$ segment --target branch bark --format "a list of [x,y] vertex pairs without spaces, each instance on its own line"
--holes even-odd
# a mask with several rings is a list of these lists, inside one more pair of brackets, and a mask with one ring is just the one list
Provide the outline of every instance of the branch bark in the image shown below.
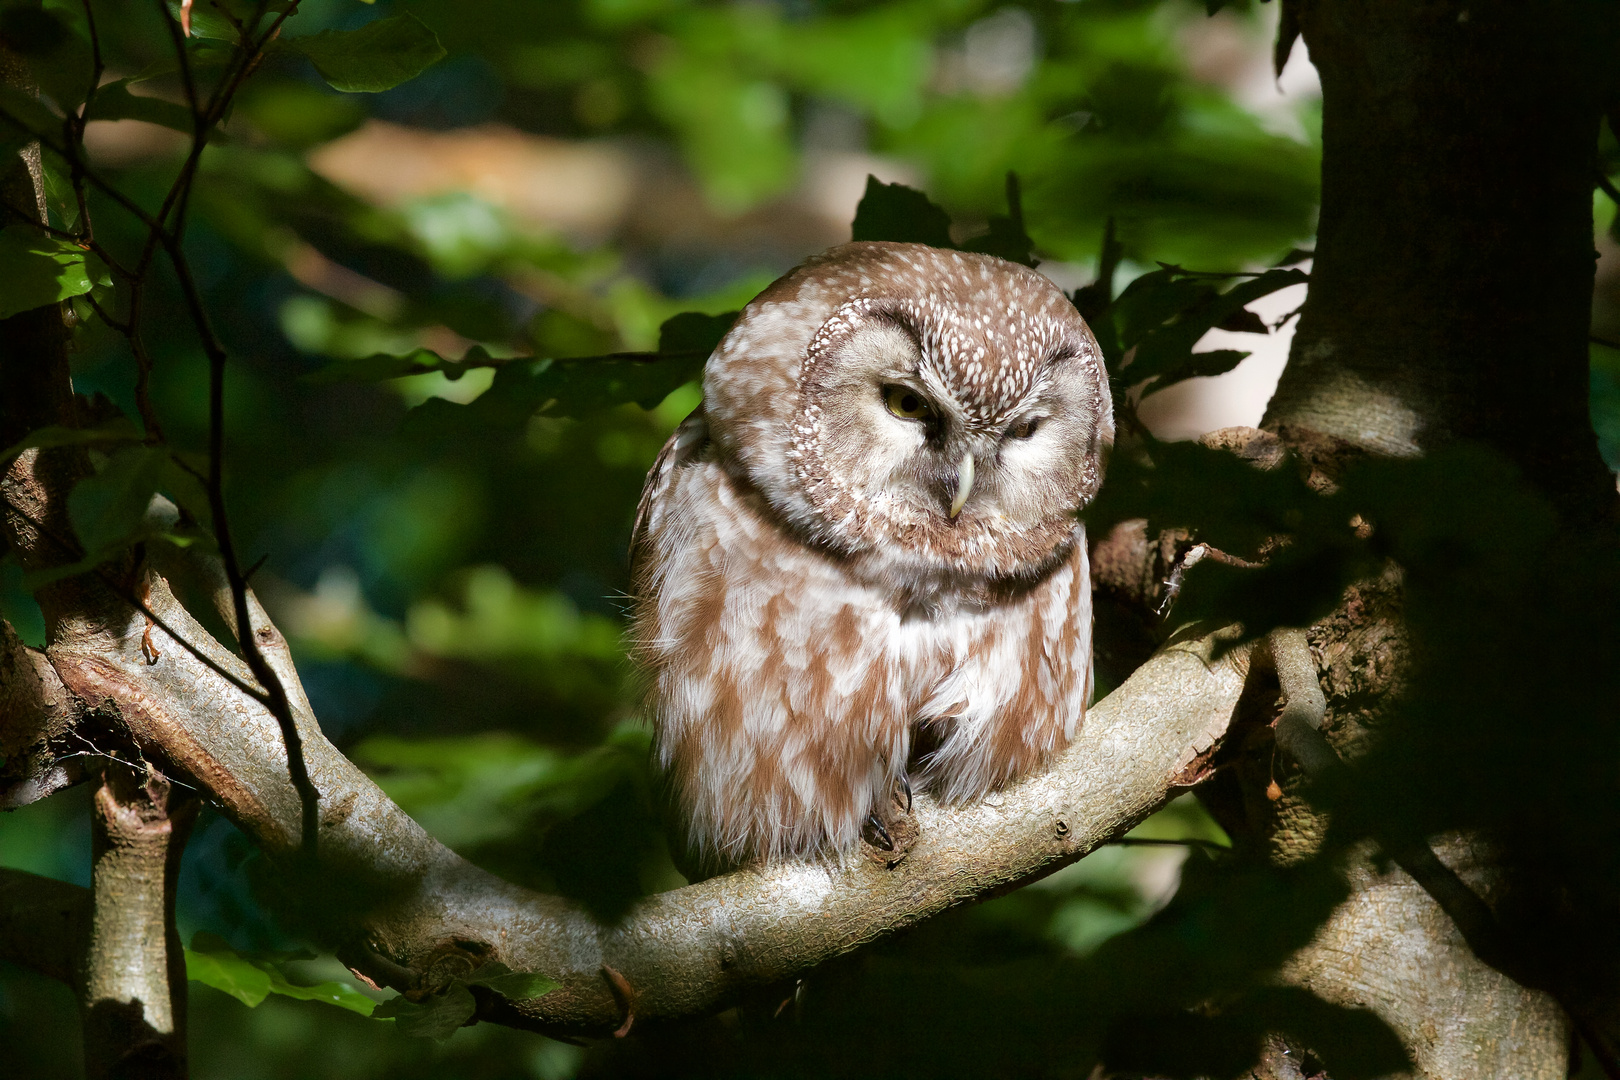
[[[140,649],[146,620],[131,609],[119,621],[54,641],[48,655],[66,685],[87,702],[117,712],[141,752],[157,766],[198,784],[280,866],[302,923],[366,976],[420,996],[490,961],[559,979],[563,987],[538,999],[514,1003],[486,999],[485,1018],[557,1033],[605,1034],[623,1027],[629,1005],[640,1018],[680,1018],[717,1010],[748,986],[773,983],[950,907],[997,893],[1055,870],[1130,828],[1200,773],[1196,765],[1224,733],[1244,683],[1248,651],[1231,648],[1215,660],[1215,638],[1179,644],[1159,654],[1089,714],[1080,736],[1053,768],[974,806],[944,809],[919,796],[914,810],[922,835],[906,859],[890,870],[873,862],[795,863],[745,870],[646,899],[616,926],[602,926],[574,903],[505,884],[435,842],[323,737],[299,683],[285,642],[254,599],[252,619],[264,654],[288,687],[313,778],[321,793],[319,863],[308,864],[300,845],[300,800],[288,777],[280,729],[266,710],[157,629],[159,661],[150,665]],[[156,573],[149,573],[149,604],[165,623],[241,680],[252,681],[241,659],[207,636]],[[633,989],[627,999],[614,974]]]
[[197,802],[154,773],[141,774],[117,764],[108,767],[94,798],[92,906],[80,993],[87,1076],[92,1080],[111,1077],[180,1078],[186,1077],[186,976],[184,958],[174,919],[174,897],[184,843],[196,816]]
[[0,619],[0,760],[0,810],[15,809],[73,785],[82,778],[82,758],[71,756],[70,745],[84,711],[61,681],[43,653],[26,647],[6,620]]

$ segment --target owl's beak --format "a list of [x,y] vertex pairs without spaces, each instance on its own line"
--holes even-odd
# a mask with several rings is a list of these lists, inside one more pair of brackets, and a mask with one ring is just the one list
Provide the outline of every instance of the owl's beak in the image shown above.
[[972,453],[966,453],[959,464],[958,469],[958,483],[956,493],[950,505],[949,512],[950,518],[954,519],[958,516],[972,489],[974,481],[975,469],[974,459]]

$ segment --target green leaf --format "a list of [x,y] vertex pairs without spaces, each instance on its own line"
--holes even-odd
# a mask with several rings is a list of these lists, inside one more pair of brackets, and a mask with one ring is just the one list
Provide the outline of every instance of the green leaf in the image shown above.
[[68,495],[69,516],[77,535],[87,554],[111,553],[137,540],[148,531],[147,510],[163,479],[168,466],[168,452],[162,448],[141,446],[128,448],[113,454],[99,472],[80,481]]
[[680,313],[662,323],[659,332],[658,352],[662,354],[681,353],[701,353],[706,357],[716,349],[741,312],[731,311],[716,315],[707,315],[695,312]]
[[[1141,278],[1119,298],[1122,339],[1129,345],[1137,333],[1135,354],[1120,376],[1125,385],[1135,385],[1157,378],[1156,389],[1188,377],[1230,369],[1219,366],[1231,358],[1229,349],[1209,354],[1202,360],[1194,359],[1193,348],[1206,332],[1234,318],[1247,304],[1273,292],[1309,281],[1307,273],[1296,269],[1272,269],[1238,284],[1221,294],[1207,279],[1185,277],[1179,268],[1170,267]],[[1160,318],[1161,325],[1151,326],[1153,319]]]
[[476,1001],[465,985],[457,982],[440,994],[426,998],[419,1003],[414,1003],[402,996],[380,1003],[371,1015],[378,1019],[394,1019],[399,1030],[412,1036],[447,1039],[472,1018],[476,1011]]
[[1207,303],[1219,293],[1215,282],[1208,278],[1188,276],[1177,267],[1166,267],[1145,274],[1132,281],[1118,296],[1112,309],[1121,344],[1127,348],[1134,345],[1154,330],[1185,312]]
[[901,184],[885,184],[869,174],[865,193],[858,206],[852,226],[852,239],[856,241],[884,241],[920,243],[942,248],[954,248],[949,234],[950,218],[944,210],[929,200],[925,194]]
[[535,396],[547,415],[581,417],[627,402],[633,402],[645,409],[653,408],[677,388],[698,377],[707,358],[706,354],[662,359],[656,353],[645,360],[627,360],[603,358],[543,361],[532,368],[527,392]]
[[357,127],[367,116],[361,99],[329,92],[309,83],[286,79],[250,83],[247,92],[238,99],[237,114],[246,117],[257,131],[290,148],[304,149],[335,138]]
[[[185,949],[187,980],[203,983],[230,995],[250,1007],[257,1007],[271,992],[271,976],[265,970],[227,949],[202,951]],[[194,945],[199,944],[194,937]]]
[[122,442],[139,440],[140,433],[131,420],[119,417],[95,428],[79,429],[51,426],[40,428],[31,432],[22,440],[0,453],[0,464],[8,463],[19,454],[31,448],[51,448],[70,445],[92,444],[102,442]]
[[464,980],[467,984],[485,986],[511,1000],[524,1000],[538,998],[560,987],[559,982],[541,974],[526,972],[513,972],[503,964],[492,962],[481,967]]
[[433,371],[441,371],[451,378],[459,377],[461,366],[453,361],[446,360],[429,350],[423,349],[404,355],[377,353],[365,357],[335,361],[302,376],[302,380],[313,385],[327,385],[350,382],[376,382]]
[[[240,36],[238,29],[208,0],[198,0],[192,4],[189,16],[189,36],[194,39],[206,39],[236,42]],[[179,0],[165,0],[169,14],[177,22],[182,22],[182,12]]]
[[67,241],[45,235],[36,227],[18,223],[0,231],[0,318],[8,318],[18,313],[54,303],[89,292],[99,283],[110,284],[110,280],[97,280],[87,265],[87,252]]
[[285,46],[307,56],[325,81],[335,89],[346,92],[378,92],[388,90],[413,78],[446,55],[446,51],[433,31],[409,12],[375,21],[353,31],[326,30],[314,36],[286,39]]
[[299,1000],[317,1001],[366,1016],[371,1016],[378,1003],[348,984],[334,981],[329,981],[307,986],[291,983],[279,969],[267,962],[259,961],[261,967],[268,969],[270,977],[269,992]]
[[157,98],[133,95],[128,91],[129,79],[123,79],[100,87],[85,117],[92,120],[110,120],[131,119],[152,123],[189,134],[194,132],[193,116],[187,107]]
[[1214,376],[1232,370],[1244,359],[1251,355],[1249,351],[1233,350],[1213,350],[1189,354],[1185,362],[1164,372],[1142,392],[1144,398],[1188,378]]
[[257,1007],[272,993],[300,1000],[318,1001],[367,1016],[372,1015],[377,1003],[348,984],[332,981],[307,986],[292,983],[279,966],[286,960],[314,959],[309,952],[283,953],[238,953],[222,938],[206,932],[197,932],[185,954],[188,980],[200,982],[231,995],[249,1007]]
[[472,981],[478,985],[484,985],[512,1001],[528,1000],[540,997],[560,987],[560,983],[541,974],[512,972],[507,974]]
[[[271,0],[263,4],[258,0],[195,0],[191,7],[189,18],[190,38],[195,39],[207,39],[237,43],[241,37],[240,27],[251,29],[255,16],[276,15],[291,9],[295,0]],[[170,16],[177,22],[181,22],[181,6],[178,0],[165,0]]]

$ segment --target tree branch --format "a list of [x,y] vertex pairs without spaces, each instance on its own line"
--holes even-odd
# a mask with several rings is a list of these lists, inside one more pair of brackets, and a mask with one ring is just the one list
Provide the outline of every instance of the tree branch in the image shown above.
[[6,621],[0,618],[0,760],[0,809],[13,809],[36,801],[78,782],[82,775],[78,759],[69,756],[69,746],[83,712],[74,696],[67,690],[43,653],[26,647]]
[[[289,875],[301,922],[369,978],[421,995],[490,961],[556,978],[563,987],[531,1002],[486,1004],[486,1019],[548,1031],[605,1034],[621,1026],[626,1011],[609,969],[633,989],[639,1018],[677,1018],[714,1011],[747,987],[775,982],[960,903],[980,899],[1049,873],[1126,831],[1170,797],[1192,762],[1223,735],[1243,685],[1248,651],[1234,648],[1215,661],[1213,639],[1177,645],[1154,658],[1089,714],[1079,737],[1052,768],[976,805],[946,809],[919,795],[914,810],[922,835],[907,859],[890,871],[860,858],[836,864],[792,863],[745,870],[645,899],[617,926],[601,926],[578,905],[501,882],[438,844],[325,739],[309,707],[284,640],[252,598],[252,621],[265,657],[287,688],[312,775],[321,793],[319,865],[313,874],[299,856],[301,801],[289,778],[281,730],[267,711],[176,643],[159,643],[160,663],[148,664],[139,647],[146,620],[131,608],[121,622],[55,642],[47,652],[66,685],[90,703],[117,710],[139,750],[160,767],[199,785]],[[150,575],[151,609],[213,662],[247,680],[244,661],[208,636],[155,573]]]
[[93,801],[93,898],[80,993],[87,1076],[93,1079],[134,1075],[156,1078],[186,1076],[185,1010],[186,980],[183,953],[175,926],[173,903],[183,847],[196,813],[197,802],[154,773],[140,774],[124,765],[109,765]]

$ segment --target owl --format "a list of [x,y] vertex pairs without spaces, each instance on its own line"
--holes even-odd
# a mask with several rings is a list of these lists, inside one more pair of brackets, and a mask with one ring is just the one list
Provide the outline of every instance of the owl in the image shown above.
[[632,540],[635,653],[648,678],[655,755],[685,826],[690,850],[729,865],[850,851],[861,838],[884,846],[898,793],[925,788],[947,804],[976,799],[1050,760],[1078,731],[1091,691],[1091,596],[1084,529],[1076,514],[1096,493],[1114,433],[1110,394],[1096,339],[1066,296],[1034,270],[992,257],[902,243],[860,242],[836,247],[801,264],[752,300],[706,364],[701,407],[674,431],[647,477]]

